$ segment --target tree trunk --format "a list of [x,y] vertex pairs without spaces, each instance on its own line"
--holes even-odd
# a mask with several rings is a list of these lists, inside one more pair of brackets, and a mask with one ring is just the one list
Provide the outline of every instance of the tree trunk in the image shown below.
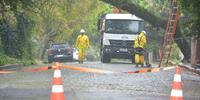
[[197,40],[194,38],[192,38],[191,41],[191,63],[192,67],[195,67],[197,63],[197,58],[196,60],[197,56]]
[[[161,19],[161,18],[156,16],[152,13],[149,12],[145,9],[132,3],[129,3],[128,0],[122,0],[124,1],[116,0],[100,0],[104,2],[120,8],[129,12],[143,19],[148,22],[153,26],[155,27],[159,27],[165,29],[167,21],[168,20]],[[182,39],[184,40],[179,41],[181,40],[175,40],[178,45],[183,53],[185,58],[186,59],[190,59],[190,46],[188,42],[187,43],[186,39]],[[176,35],[175,33],[175,38],[183,38],[183,36],[180,30],[180,26],[178,25],[177,24]],[[168,16],[163,16],[167,19]]]

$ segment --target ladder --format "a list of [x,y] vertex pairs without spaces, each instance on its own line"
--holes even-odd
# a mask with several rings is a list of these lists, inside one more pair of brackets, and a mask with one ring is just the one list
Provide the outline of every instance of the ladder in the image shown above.
[[[170,8],[168,17],[168,21],[166,27],[164,36],[161,50],[160,59],[158,67],[162,67],[161,66],[163,59],[163,57],[166,57],[165,67],[169,66],[168,65],[168,63],[170,56],[172,45],[174,41],[174,36],[176,29],[177,24],[179,17],[179,10],[177,2],[177,0],[170,0]],[[165,50],[166,46],[168,46],[167,50]]]

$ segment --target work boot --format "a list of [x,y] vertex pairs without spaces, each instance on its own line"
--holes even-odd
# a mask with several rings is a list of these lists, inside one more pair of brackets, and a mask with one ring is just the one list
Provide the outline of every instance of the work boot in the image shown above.
[[83,64],[83,61],[79,61],[79,64]]

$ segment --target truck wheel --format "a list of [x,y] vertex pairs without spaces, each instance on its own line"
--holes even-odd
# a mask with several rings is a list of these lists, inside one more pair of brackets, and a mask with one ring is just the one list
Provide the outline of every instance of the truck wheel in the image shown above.
[[103,63],[110,63],[111,61],[111,57],[104,54],[102,54],[101,61]]
[[73,57],[68,58],[70,59],[66,59],[67,62],[73,62]]

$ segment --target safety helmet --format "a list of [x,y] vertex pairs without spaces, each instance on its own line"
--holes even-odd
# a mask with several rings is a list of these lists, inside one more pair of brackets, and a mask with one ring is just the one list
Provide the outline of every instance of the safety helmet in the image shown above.
[[85,33],[85,31],[86,30],[82,29],[81,28],[80,33]]
[[146,31],[143,30],[141,33],[144,33],[146,36]]

